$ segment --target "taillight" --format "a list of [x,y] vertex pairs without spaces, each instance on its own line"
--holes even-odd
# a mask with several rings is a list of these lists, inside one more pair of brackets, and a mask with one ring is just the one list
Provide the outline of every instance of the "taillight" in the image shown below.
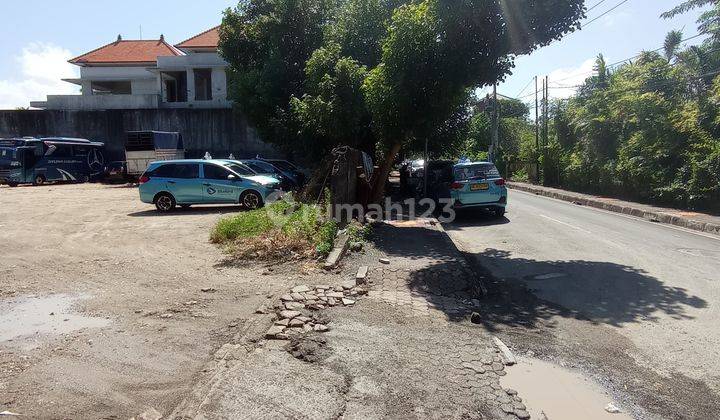
[[451,185],[451,189],[456,190],[462,189],[464,186],[465,185],[459,182],[453,182]]
[[146,183],[151,179],[148,176],[143,174],[138,180],[139,184],[142,184]]
[[502,178],[497,180],[493,183],[498,186],[502,186],[506,185],[506,181]]

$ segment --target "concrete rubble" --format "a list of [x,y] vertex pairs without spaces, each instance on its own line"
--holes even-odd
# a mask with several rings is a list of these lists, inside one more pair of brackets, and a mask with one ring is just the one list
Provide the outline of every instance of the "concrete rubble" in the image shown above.
[[324,317],[314,316],[313,313],[332,307],[341,306],[346,307],[355,305],[358,297],[369,293],[366,288],[351,281],[347,281],[338,286],[319,285],[312,287],[302,285],[292,288],[289,294],[285,294],[280,297],[280,301],[275,307],[277,319],[266,333],[264,338],[278,340],[288,340],[292,336],[306,334],[312,332],[326,332],[330,329],[326,324],[327,322]]

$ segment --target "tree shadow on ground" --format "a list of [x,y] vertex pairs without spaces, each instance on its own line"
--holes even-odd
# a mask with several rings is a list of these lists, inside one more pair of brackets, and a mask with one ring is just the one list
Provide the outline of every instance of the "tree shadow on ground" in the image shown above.
[[[445,312],[450,320],[463,320],[472,312],[479,312],[482,325],[492,332],[503,326],[521,326],[527,328],[537,328],[539,323],[556,316],[568,317],[621,327],[625,324],[657,320],[660,315],[669,316],[676,319],[692,319],[686,312],[688,308],[706,308],[707,302],[681,288],[668,286],[640,269],[610,262],[577,260],[565,261],[539,261],[514,257],[507,251],[489,249],[479,254],[466,254],[459,258],[453,244],[440,232],[421,227],[396,227],[384,225],[380,229],[376,246],[392,257],[410,259],[410,267],[405,281],[413,293],[424,298],[434,307]],[[487,267],[505,267],[505,272],[517,272],[518,277],[500,279],[493,276]],[[480,281],[486,288],[488,294],[481,294]],[[458,260],[467,262],[464,267]]]

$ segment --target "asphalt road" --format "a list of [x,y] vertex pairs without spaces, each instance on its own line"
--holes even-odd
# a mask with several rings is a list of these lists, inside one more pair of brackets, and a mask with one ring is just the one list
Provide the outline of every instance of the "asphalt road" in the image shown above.
[[[574,317],[594,326],[603,325],[625,337],[632,343],[630,357],[638,364],[666,378],[679,374],[700,382],[716,393],[720,390],[720,290],[720,238],[674,227],[511,190],[507,218],[502,220],[479,217],[467,217],[445,226],[453,240],[497,277],[524,284],[541,300],[551,302],[568,310],[556,317]],[[588,338],[599,343],[605,338],[600,336]],[[561,330],[552,332],[559,337],[566,333]]]

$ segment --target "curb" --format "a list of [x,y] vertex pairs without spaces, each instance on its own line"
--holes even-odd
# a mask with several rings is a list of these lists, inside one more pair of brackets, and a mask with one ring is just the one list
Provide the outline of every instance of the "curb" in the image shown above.
[[562,192],[554,191],[532,185],[508,182],[506,186],[513,189],[577,204],[641,218],[649,221],[681,227],[720,236],[720,224],[710,223],[660,212],[647,211],[640,208],[615,204]]

